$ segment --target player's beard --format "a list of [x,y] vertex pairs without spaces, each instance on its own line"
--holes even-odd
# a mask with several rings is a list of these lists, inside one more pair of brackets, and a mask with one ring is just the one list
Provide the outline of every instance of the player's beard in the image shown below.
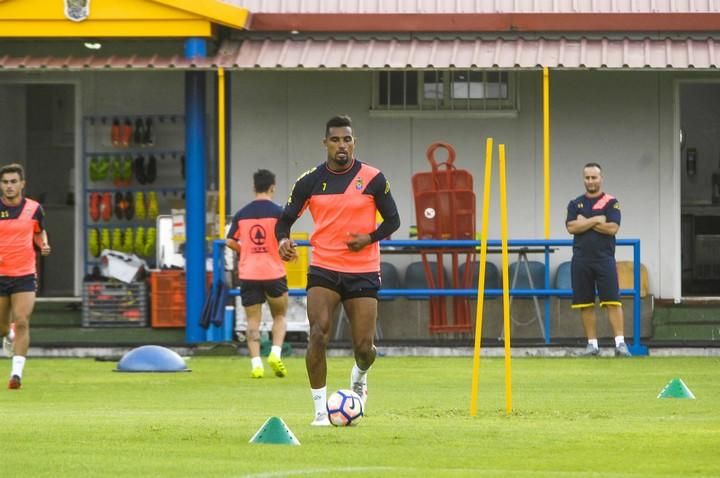
[[343,154],[336,154],[334,158],[333,158],[336,165],[344,168],[345,167],[349,164],[350,160],[350,156],[347,152]]

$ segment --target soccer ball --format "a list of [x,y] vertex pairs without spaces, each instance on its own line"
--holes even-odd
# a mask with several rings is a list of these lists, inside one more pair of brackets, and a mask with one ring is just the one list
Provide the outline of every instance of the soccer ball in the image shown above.
[[360,396],[352,390],[342,389],[331,394],[327,401],[327,407],[328,417],[331,423],[335,426],[350,426],[355,425],[363,418],[363,405]]

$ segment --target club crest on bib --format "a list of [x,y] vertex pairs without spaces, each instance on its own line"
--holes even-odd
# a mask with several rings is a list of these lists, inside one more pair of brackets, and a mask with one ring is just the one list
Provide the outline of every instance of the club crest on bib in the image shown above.
[[72,21],[78,22],[86,20],[89,16],[90,6],[90,0],[64,0],[64,11],[66,18]]

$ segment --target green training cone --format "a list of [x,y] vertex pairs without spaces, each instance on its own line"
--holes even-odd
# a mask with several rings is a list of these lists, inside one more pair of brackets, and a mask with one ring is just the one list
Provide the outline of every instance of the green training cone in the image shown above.
[[300,443],[280,417],[270,417],[258,430],[250,440],[250,443],[271,444],[300,445]]
[[673,379],[662,389],[657,398],[672,398],[695,399],[694,395],[680,378]]

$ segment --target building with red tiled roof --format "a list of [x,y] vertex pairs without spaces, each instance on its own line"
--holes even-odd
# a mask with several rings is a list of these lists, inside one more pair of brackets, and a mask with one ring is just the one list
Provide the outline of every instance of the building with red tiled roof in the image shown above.
[[[430,168],[424,153],[433,141],[451,142],[457,153],[456,164],[474,175],[478,199],[483,175],[485,138],[492,138],[508,147],[509,237],[569,238],[564,226],[565,205],[582,191],[581,170],[587,162],[604,165],[607,190],[621,199],[623,222],[619,237],[640,238],[650,292],[657,300],[678,301],[718,295],[720,264],[714,251],[720,246],[720,5],[710,0],[538,0],[518,1],[227,0],[204,21],[209,22],[205,56],[186,53],[186,37],[139,29],[132,36],[0,36],[0,156],[17,158],[27,164],[35,195],[45,194],[50,211],[54,205],[74,223],[66,248],[74,254],[59,265],[48,265],[59,278],[44,285],[55,294],[79,294],[82,277],[87,271],[87,192],[93,187],[82,172],[95,151],[107,138],[93,135],[90,123],[109,127],[115,118],[170,117],[185,112],[189,76],[204,82],[206,146],[194,165],[206,171],[206,185],[194,186],[194,195],[175,168],[191,133],[162,122],[166,129],[158,187],[167,189],[168,197],[199,197],[196,188],[218,189],[215,81],[221,68],[227,82],[227,212],[251,199],[251,172],[265,166],[277,174],[279,191],[287,191],[297,176],[322,160],[322,128],[327,117],[340,112],[353,116],[359,138],[359,156],[382,169],[391,180],[404,224],[397,238],[406,237],[416,220],[410,177]],[[500,237],[497,203],[491,205],[490,238]],[[47,168],[47,157],[62,158],[63,180]],[[569,258],[570,250],[558,250],[552,256],[552,268]],[[41,147],[35,133],[50,124]],[[397,256],[394,260],[402,270],[412,258]],[[618,259],[631,261],[630,252],[620,248]],[[200,250],[202,239],[189,240],[188,247]],[[543,125],[546,99],[549,113],[549,130]],[[543,72],[547,71],[548,96],[543,96]],[[13,0],[0,3],[0,19]],[[74,205],[62,205],[70,192],[76,199]],[[189,12],[183,21],[194,22],[199,12]],[[306,218],[296,227],[310,229]],[[28,118],[26,128],[16,118]]]

